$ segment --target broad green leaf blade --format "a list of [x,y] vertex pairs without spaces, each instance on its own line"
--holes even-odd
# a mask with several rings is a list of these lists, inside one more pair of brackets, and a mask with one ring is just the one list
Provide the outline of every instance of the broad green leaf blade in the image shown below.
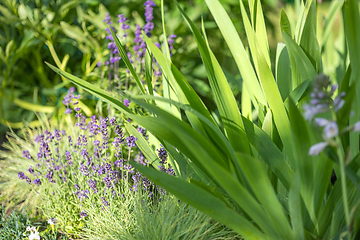
[[160,97],[144,96],[133,96],[130,98],[135,99],[141,99],[145,98],[147,99],[154,100],[157,102],[165,102],[174,105],[180,109],[184,110],[185,112],[189,112],[193,114],[197,117],[202,121],[203,121],[206,126],[208,132],[212,132],[211,133],[210,135],[216,140],[216,142],[212,144],[216,144],[219,150],[220,150],[230,159],[234,159],[236,158],[235,153],[228,140],[216,125],[201,114],[192,108],[188,105],[180,104],[182,103],[172,101],[172,100]]
[[[200,98],[191,86],[177,68],[170,62],[168,63],[164,55],[145,34],[144,38],[148,47],[150,48],[155,58],[162,67],[163,72],[168,78],[174,88],[175,91],[178,95],[180,101],[184,104],[189,104],[195,109],[205,116],[210,120],[214,122],[209,112]],[[196,118],[190,115],[188,116],[190,120],[194,127],[196,129],[200,132],[205,135],[203,128]],[[169,67],[167,67],[169,63]]]
[[235,151],[239,151],[249,153],[249,149],[240,113],[231,89],[225,76],[218,62],[213,54],[206,44],[200,33],[192,22],[177,3],[178,7],[189,26],[195,38],[199,48],[203,62],[205,66],[212,90],[214,94],[215,100],[223,122],[227,136],[231,144]]
[[176,196],[181,200],[186,202],[218,221],[224,224],[240,234],[242,236],[248,239],[268,239],[268,237],[264,234],[245,218],[226,206],[224,203],[208,192],[197,186],[180,179],[158,171],[137,164],[133,166],[145,175],[156,184],[161,186]]
[[252,13],[251,17],[252,23],[253,28],[255,32],[263,53],[264,53],[265,58],[269,66],[271,66],[270,56],[269,49],[268,39],[267,35],[265,22],[264,18],[264,14],[262,10],[262,5],[260,0],[250,0],[249,3],[250,12]]
[[259,48],[257,54],[253,57],[257,58],[259,73],[258,71],[260,81],[265,93],[266,98],[273,115],[274,122],[283,143],[284,149],[287,155],[290,165],[294,167],[294,156],[292,140],[289,120],[279,91],[276,84],[274,77],[272,74],[271,70]]
[[[263,105],[267,105],[266,99],[249,59],[243,45],[237,32],[230,18],[223,7],[218,0],[205,0],[220,30],[228,45],[244,81],[248,90],[252,100],[255,99]],[[254,106],[257,106],[257,102],[253,102]]]
[[310,138],[307,124],[292,99],[289,99],[289,116],[294,144],[295,155],[296,165],[295,171],[299,174],[299,179],[301,183],[299,190],[303,199],[308,212],[313,221],[316,219],[314,210],[313,191],[313,182],[314,168],[313,164],[314,160],[310,155],[309,157],[308,152],[310,148]]
[[[309,79],[310,80],[314,79],[317,74],[317,73],[311,62],[306,55],[299,45],[285,32],[283,30],[282,33],[290,58],[292,73],[293,78],[298,78],[297,74],[298,74],[302,77],[299,79],[293,79],[293,84],[292,88],[294,89],[304,81]],[[296,68],[296,73],[295,71]]]
[[283,31],[289,35],[290,36],[292,36],[291,30],[291,26],[288,18],[284,10],[282,8],[281,10],[280,24],[282,31]]
[[116,35],[111,27],[110,26],[110,30],[113,38],[118,50],[121,57],[127,67],[134,78],[138,86],[142,93],[143,94],[145,95],[146,93],[143,86],[138,77],[127,55],[126,51],[122,45],[120,41]]
[[317,40],[317,36],[316,32],[317,28],[317,17],[316,10],[317,12],[315,0],[310,0],[306,2],[307,8],[307,14],[305,24],[301,34],[300,45],[310,61],[312,62],[314,69],[318,72],[322,71],[321,70],[321,51]]
[[50,113],[54,112],[55,108],[55,107],[50,106],[46,106],[30,103],[26,101],[24,101],[18,98],[16,98],[13,100],[13,104],[14,103],[20,107],[25,109],[37,112]]
[[[351,86],[354,82],[358,82],[358,78],[360,75],[360,31],[358,26],[360,26],[360,18],[358,0],[349,0],[345,2],[343,8],[343,13],[345,32],[345,36],[347,41],[352,69],[350,83]],[[354,112],[354,116],[350,120],[350,124],[353,124],[360,119],[360,84],[356,83],[356,94],[355,99],[357,100],[353,102],[352,107],[352,111]],[[359,137],[359,133],[352,132],[350,135],[350,147],[351,155],[354,156],[359,152],[359,143],[358,145]]]
[[288,53],[286,46],[282,43],[278,43],[276,52],[276,56],[275,71],[277,86],[278,86],[283,102],[288,97],[292,89],[291,74],[290,61]]
[[244,126],[247,133],[248,138],[250,142],[256,149],[262,158],[283,184],[287,190],[289,190],[294,177],[293,171],[285,159],[282,153],[276,146],[265,132],[256,125],[249,120],[243,117]]
[[148,92],[150,95],[154,95],[153,91],[154,86],[152,84],[152,75],[153,77],[152,68],[152,54],[150,50],[148,48],[145,53],[145,78],[147,85]]
[[275,227],[281,232],[284,239],[293,239],[291,228],[284,210],[279,201],[271,184],[266,172],[263,167],[260,161],[249,156],[241,153],[236,153],[237,159],[242,167],[243,171],[245,174],[246,178],[250,185],[252,190],[257,198],[264,208],[268,213],[272,221],[275,221]]
[[60,75],[69,80],[73,83],[84,89],[90,93],[101,99],[102,99],[107,102],[115,108],[126,114],[132,113],[132,111],[128,108],[120,101],[116,99],[110,95],[105,91],[87,82],[68,73],[57,68],[50,64],[46,62],[45,62],[53,71]]
[[290,217],[293,228],[294,236],[298,239],[305,240],[304,227],[304,225],[302,215],[302,208],[300,190],[301,186],[301,182],[300,175],[296,173],[294,180],[294,181],[289,193],[289,203]]
[[[278,238],[287,234],[280,231],[275,227],[275,223],[271,222],[268,216],[257,202],[246,189],[224,166],[219,159],[220,155],[216,153],[215,149],[210,142],[205,139],[198,133],[185,124],[166,112],[143,102],[143,104],[151,106],[158,117],[142,117],[134,115],[130,116],[156,136],[164,131],[164,129],[171,129],[174,133],[185,146],[190,153],[195,157],[190,159],[200,164],[219,186],[223,188],[238,206],[241,207],[244,212],[249,215],[269,237]],[[170,141],[169,136],[165,136],[164,140]],[[180,144],[176,144],[175,147]]]

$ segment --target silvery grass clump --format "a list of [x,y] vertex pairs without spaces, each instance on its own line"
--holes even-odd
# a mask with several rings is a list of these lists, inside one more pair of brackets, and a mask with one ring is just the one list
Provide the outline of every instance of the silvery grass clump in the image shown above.
[[[7,178],[3,185],[15,183],[22,184],[8,191],[9,200],[13,199],[15,189],[24,193],[19,199],[27,199],[27,204],[36,203],[36,207],[41,209],[43,215],[47,218],[56,220],[59,229],[75,236],[81,236],[85,234],[90,239],[95,227],[100,225],[97,221],[100,216],[104,219],[116,216],[122,216],[113,223],[122,226],[123,234],[131,236],[135,239],[143,239],[135,229],[144,229],[143,235],[150,233],[146,229],[150,226],[166,226],[166,237],[177,240],[177,236],[204,236],[226,238],[234,233],[213,222],[210,218],[174,198],[134,169],[131,164],[135,162],[144,165],[149,165],[141,151],[137,148],[136,137],[125,132],[123,128],[123,122],[131,120],[92,116],[89,120],[81,114],[81,109],[77,107],[80,96],[75,94],[75,89],[71,88],[62,102],[66,105],[67,123],[58,125],[46,123],[43,129],[27,129],[24,140],[12,132],[8,147],[11,152],[3,152],[4,161],[9,165],[2,171],[18,171],[16,179]],[[159,160],[158,170],[174,176],[176,174],[167,160],[167,152],[163,146],[157,149]],[[111,233],[111,229],[109,225],[102,225],[100,232],[110,232],[109,236],[118,235],[117,231]],[[146,130],[139,126],[135,129],[144,139],[148,138]],[[174,219],[170,222],[167,214],[162,214],[170,209]],[[142,220],[140,211],[147,212],[146,221]],[[14,162],[25,162],[21,164],[8,167]],[[160,231],[152,232],[154,240]],[[75,111],[75,122],[71,116]],[[187,219],[181,221],[174,220],[182,218]],[[123,101],[127,106],[129,101]],[[69,106],[75,106],[73,111]]]

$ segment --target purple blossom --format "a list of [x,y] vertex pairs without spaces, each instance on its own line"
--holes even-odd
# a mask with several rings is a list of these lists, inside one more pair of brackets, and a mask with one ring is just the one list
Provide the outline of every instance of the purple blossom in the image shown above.
[[131,135],[132,136],[130,136],[126,138],[127,144],[127,146],[131,148],[136,146],[135,142],[137,139],[137,138]]
[[129,99],[124,99],[124,105],[127,107],[129,107],[129,103],[130,103]]
[[35,171],[34,170],[32,166],[30,164],[28,171],[30,174],[34,174]]
[[161,146],[161,148],[157,150],[158,152],[158,156],[161,160],[160,162],[161,164],[165,164],[168,156],[167,152],[163,146]]
[[38,178],[34,180],[34,184],[38,186],[42,185],[41,184],[41,180]]
[[24,158],[31,159],[33,159],[33,157],[31,156],[29,151],[28,150],[24,150],[22,153]]
[[87,217],[87,213],[85,211],[81,211],[80,216],[80,218],[83,218]]
[[26,178],[26,176],[23,172],[19,172],[18,175],[19,179],[22,180]]

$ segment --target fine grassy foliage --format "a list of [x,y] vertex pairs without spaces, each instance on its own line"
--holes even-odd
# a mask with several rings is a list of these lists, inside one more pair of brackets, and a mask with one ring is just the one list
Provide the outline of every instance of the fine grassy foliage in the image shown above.
[[[239,1],[250,50],[247,54],[227,13],[218,0],[205,0],[236,62],[245,86],[244,102],[238,107],[232,95],[224,73],[207,42],[205,28],[202,35],[178,4],[179,10],[192,31],[197,42],[219,113],[221,124],[217,123],[214,118],[172,61],[166,46],[164,54],[157,50],[151,40],[143,35],[149,51],[162,67],[164,88],[170,88],[162,97],[125,95],[132,101],[151,113],[147,115],[141,115],[126,108],[108,93],[74,76],[49,65],[54,71],[110,104],[153,134],[166,148],[179,174],[174,177],[150,167],[134,164],[135,168],[171,193],[237,232],[246,239],[357,239],[360,231],[359,207],[359,136],[360,126],[357,103],[359,85],[356,80],[358,65],[359,29],[351,28],[350,19],[359,20],[359,6],[356,0],[345,1],[343,7],[343,19],[347,24],[343,35],[348,47],[345,52],[350,54],[350,60],[343,75],[333,80],[323,74],[322,48],[326,43],[319,44],[317,29],[317,5],[316,1],[298,2],[299,12],[296,27],[291,23],[286,13],[282,10],[280,25],[285,44],[280,44],[276,61],[276,74],[272,73],[264,21],[260,2],[255,0],[247,4]],[[123,46],[112,31],[113,36],[120,53]],[[251,112],[258,116],[255,122],[247,118]],[[337,178],[333,185],[330,180],[333,171]],[[329,25],[336,10],[329,17]],[[145,149],[147,142],[139,144]],[[286,69],[287,74],[281,74],[282,69]],[[346,53],[341,60],[346,62]],[[341,8],[334,3],[334,9]],[[163,22],[164,33],[167,25]],[[243,109],[247,115],[241,116]],[[170,151],[175,147],[177,151]]]

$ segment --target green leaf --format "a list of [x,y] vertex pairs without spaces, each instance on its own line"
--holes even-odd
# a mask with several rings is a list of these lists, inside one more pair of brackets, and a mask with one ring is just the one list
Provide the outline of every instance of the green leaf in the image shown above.
[[135,127],[128,123],[126,123],[124,124],[126,129],[129,133],[137,138],[136,143],[136,144],[144,155],[145,157],[150,163],[152,165],[157,169],[158,166],[160,166],[159,161],[160,161],[158,157],[155,153],[153,149],[151,148],[150,147],[147,141],[142,135],[143,134],[139,133]]
[[120,101],[116,99],[109,94],[105,91],[89,83],[70,74],[57,68],[49,63],[45,62],[53,71],[60,75],[69,80],[73,83],[84,89],[90,93],[101,99],[102,99],[107,102],[115,108],[126,114],[132,113],[132,111],[128,108]]
[[317,23],[316,4],[315,0],[310,0],[306,2],[307,8],[307,14],[305,23],[301,34],[300,45],[310,61],[312,62],[314,69],[318,72],[322,71],[321,70],[321,53],[317,38],[316,31],[317,33]]
[[[282,33],[290,58],[291,67],[293,79],[293,83],[292,88],[294,89],[304,81],[309,79],[310,80],[314,79],[317,74],[317,73],[311,62],[306,55],[299,45],[285,32],[283,30]],[[300,76],[300,80],[298,76],[298,74]]]
[[[344,2],[343,11],[344,24],[345,32],[345,36],[347,41],[352,69],[351,73],[350,84],[351,85],[358,80],[358,76],[360,76],[360,31],[358,27],[360,24],[360,18],[358,0],[349,0]],[[352,107],[352,111],[354,112],[354,116],[350,120],[350,124],[353,124],[360,119],[360,111],[359,107],[360,97],[360,84],[356,84],[356,94],[355,99],[357,100],[353,102]],[[350,135],[350,147],[351,155],[354,156],[359,152],[359,148],[358,144],[359,138],[359,134],[352,132]]]
[[290,217],[293,228],[294,236],[296,236],[296,239],[300,239],[305,240],[304,227],[304,225],[302,215],[302,208],[300,190],[301,186],[301,182],[300,175],[296,174],[294,181],[289,193],[289,203]]
[[267,105],[266,99],[258,81],[255,73],[243,45],[237,32],[230,18],[223,7],[218,0],[205,0],[224,38],[228,45],[236,63],[243,79],[245,81],[246,87],[249,93],[252,100],[254,106],[257,106],[257,101],[264,105]]
[[184,18],[188,24],[197,42],[203,62],[205,66],[211,87],[214,94],[216,103],[225,127],[226,134],[234,150],[242,152],[249,153],[249,149],[240,113],[234,97],[230,88],[227,80],[218,62],[213,54],[206,44],[200,33],[192,22],[178,4],[177,5]]
[[289,35],[290,36],[292,36],[291,31],[291,26],[288,18],[284,10],[282,8],[281,10],[280,24],[282,31],[283,31]]
[[13,100],[13,104],[14,103],[20,107],[25,109],[28,110],[37,112],[50,113],[54,112],[55,108],[55,107],[50,106],[46,106],[30,103],[26,101],[24,101],[18,98],[16,98]]
[[257,150],[261,157],[279,179],[285,187],[288,191],[293,180],[293,171],[285,159],[282,153],[273,142],[266,133],[262,130],[256,125],[249,120],[243,117],[243,121],[248,138],[250,142],[255,148]]
[[176,196],[181,200],[186,202],[207,214],[214,219],[222,223],[231,228],[242,236],[248,239],[268,239],[268,237],[264,234],[245,218],[226,206],[226,204],[221,201],[216,197],[200,187],[164,173],[137,164],[133,164],[133,166],[145,175],[156,184],[161,186]]
[[125,50],[120,41],[114,32],[112,28],[110,28],[111,33],[118,50],[121,57],[127,67],[134,78],[139,88],[144,95],[146,94],[142,84],[139,79],[127,55],[127,54],[126,50]]
[[276,81],[283,101],[288,97],[292,89],[291,74],[291,69],[289,63],[290,61],[288,53],[286,46],[282,43],[278,43],[276,53],[276,63],[275,67],[276,73],[275,72],[276,77]]

